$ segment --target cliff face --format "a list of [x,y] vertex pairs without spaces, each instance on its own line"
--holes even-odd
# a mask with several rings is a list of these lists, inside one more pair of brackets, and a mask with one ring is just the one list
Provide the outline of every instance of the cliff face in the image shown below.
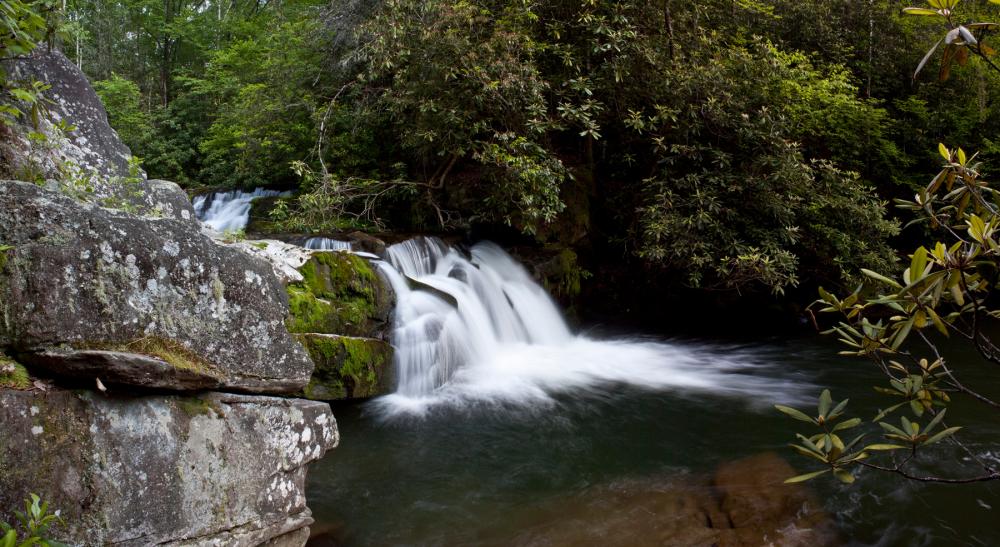
[[0,136],[0,172],[12,180],[0,181],[0,417],[0,520],[13,521],[12,513],[32,491],[61,511],[63,523],[52,535],[73,544],[174,545],[303,545],[311,522],[304,491],[305,468],[338,443],[337,425],[326,403],[261,395],[299,393],[309,382],[314,366],[305,348],[287,331],[288,295],[275,265],[240,245],[223,244],[202,231],[183,192],[173,182],[149,180],[129,162],[129,152],[109,126],[102,106],[83,75],[57,51],[10,63],[11,73],[50,83],[51,113],[39,125],[6,127]]

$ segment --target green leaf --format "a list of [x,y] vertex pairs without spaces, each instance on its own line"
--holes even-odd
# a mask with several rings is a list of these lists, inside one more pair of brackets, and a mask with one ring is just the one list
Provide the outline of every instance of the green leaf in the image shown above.
[[816,424],[816,420],[815,420],[804,413],[796,409],[787,406],[781,405],[773,405],[778,411],[782,412],[791,417],[798,420],[814,424]]
[[902,430],[896,427],[891,424],[884,422],[879,422],[879,425],[885,430],[891,433],[896,434],[905,438],[909,438],[909,433],[905,432]]
[[16,533],[12,530],[8,530],[8,531],[0,540],[0,547],[14,547],[17,539]]
[[915,318],[911,318],[904,323],[897,333],[891,345],[891,348],[897,351],[910,332],[915,321]]
[[817,460],[821,462],[826,463],[826,456],[812,451],[805,447],[793,444],[788,445],[800,454]]
[[842,482],[846,484],[850,484],[854,482],[855,478],[852,473],[847,470],[843,469],[837,469],[832,472]]
[[912,7],[902,8],[903,13],[910,15],[925,16],[935,16],[940,15],[938,11],[932,9],[924,8]]
[[883,451],[903,449],[908,448],[902,445],[878,443],[866,446],[861,450],[866,451],[871,450],[874,451]]
[[899,289],[903,289],[902,285],[895,281],[874,271],[862,268],[861,271],[867,276],[882,282],[888,284],[893,287]]
[[911,282],[916,281],[919,277],[923,275],[927,262],[927,250],[925,247],[921,246],[912,254],[910,270]]
[[824,389],[819,399],[818,410],[818,415],[825,419],[830,411],[832,404],[832,397],[829,389]]
[[796,476],[785,480],[784,483],[788,484],[795,483],[803,482],[811,479],[826,473],[830,471],[830,469],[826,469],[819,471]]
[[939,143],[938,150],[941,156],[947,161],[951,161],[951,156],[950,152],[947,148],[943,143]]
[[943,40],[943,38],[936,43],[930,49],[921,60],[916,69],[913,75],[913,79],[916,79],[920,72],[926,64],[930,59]]
[[886,409],[879,412],[871,421],[876,422],[884,418],[889,415],[889,413],[906,404],[905,402],[893,405]]
[[925,433],[929,433],[942,421],[947,409],[941,409],[927,425],[924,430]]
[[829,419],[833,419],[841,415],[844,409],[849,401],[849,399],[845,399],[836,405],[829,415]]
[[910,407],[914,414],[918,417],[922,417],[924,411],[924,407],[919,401],[914,399],[909,401]]
[[861,422],[861,418],[852,418],[839,423],[833,428],[834,432],[843,430],[851,428],[858,426]]
[[959,426],[945,429],[927,439],[923,444],[927,445],[936,443],[942,440],[947,437],[952,435],[963,428]]

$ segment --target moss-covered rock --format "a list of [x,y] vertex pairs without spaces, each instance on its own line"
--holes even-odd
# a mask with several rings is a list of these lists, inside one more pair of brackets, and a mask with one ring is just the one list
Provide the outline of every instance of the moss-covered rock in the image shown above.
[[0,388],[5,388],[19,390],[25,390],[31,388],[31,380],[29,375],[24,366],[4,356],[0,355]]
[[299,270],[303,277],[302,281],[287,285],[290,313],[287,325],[289,331],[295,333],[319,333],[384,338],[392,305],[391,291],[365,259],[349,253],[339,252],[317,252]]
[[367,398],[389,393],[392,388],[391,370],[393,350],[390,345],[380,340],[320,334],[299,334],[298,338],[306,348],[316,365],[312,378],[303,393],[305,397],[316,400],[330,400]]

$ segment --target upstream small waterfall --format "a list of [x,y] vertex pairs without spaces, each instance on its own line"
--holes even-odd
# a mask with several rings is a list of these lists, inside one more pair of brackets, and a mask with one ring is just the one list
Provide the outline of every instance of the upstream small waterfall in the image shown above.
[[260,197],[267,197],[288,196],[292,193],[260,188],[257,188],[251,192],[236,190],[196,196],[192,202],[197,218],[210,227],[220,232],[241,230],[245,228],[249,220],[250,203],[254,199]]
[[397,295],[392,342],[396,350],[397,392],[374,402],[387,414],[421,414],[438,404],[461,405],[480,403],[526,406],[552,404],[554,393],[595,391],[618,382],[646,389],[698,390],[723,395],[752,396],[765,390],[784,393],[786,401],[805,387],[798,382],[761,374],[770,367],[752,352],[707,345],[666,343],[635,338],[600,340],[572,333],[551,298],[514,259],[493,243],[478,243],[466,254],[433,238],[418,238],[390,246],[380,267],[389,279]]
[[348,251],[352,251],[352,245],[350,242],[323,237],[310,237],[303,245],[306,249],[315,250],[325,250]]

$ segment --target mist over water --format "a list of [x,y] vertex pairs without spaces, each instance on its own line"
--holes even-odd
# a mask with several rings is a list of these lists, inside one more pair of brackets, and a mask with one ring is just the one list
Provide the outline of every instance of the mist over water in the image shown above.
[[492,242],[475,244],[467,255],[433,238],[418,238],[388,247],[387,262],[380,265],[398,295],[392,343],[396,350],[397,391],[372,403],[382,416],[421,415],[438,406],[492,405],[510,407],[546,407],[556,404],[556,393],[598,394],[620,383],[642,389],[758,399],[767,393],[766,403],[802,401],[813,385],[799,377],[784,377],[762,356],[751,351],[694,343],[673,343],[635,338],[599,339],[572,333],[553,301],[517,262]]

